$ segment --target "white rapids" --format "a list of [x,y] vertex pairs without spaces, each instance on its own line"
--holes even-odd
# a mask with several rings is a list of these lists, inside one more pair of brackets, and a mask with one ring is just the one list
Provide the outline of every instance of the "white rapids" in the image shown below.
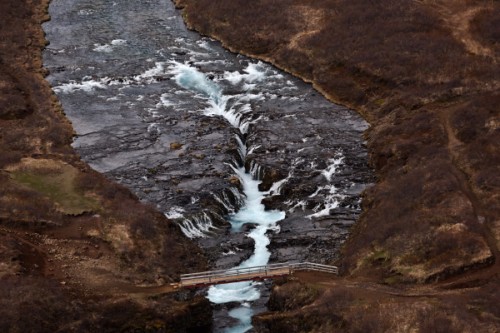
[[[187,30],[179,13],[170,1],[53,0],[50,7],[51,19],[43,26],[52,45],[44,50],[44,64],[51,74],[47,78],[60,100],[77,133],[73,146],[92,167],[130,188],[143,201],[153,204],[178,226],[187,238],[199,240],[200,245],[212,251],[221,242],[219,266],[237,265],[247,253],[220,233],[219,225],[224,219],[231,224],[235,238],[250,237],[249,242],[255,245],[252,255],[238,267],[268,264],[271,255],[268,249],[271,235],[283,227],[293,237],[307,231],[305,248],[315,252],[291,250],[275,252],[278,261],[293,261],[319,254],[323,247],[318,241],[324,230],[333,236],[324,242],[333,245],[345,232],[332,221],[338,216],[346,226],[352,222],[346,214],[358,215],[360,210],[358,194],[368,185],[369,173],[364,167],[365,153],[359,141],[368,124],[344,108],[332,106],[309,86],[265,63],[227,52],[217,43]],[[241,306],[226,305],[214,308],[214,328],[216,332],[246,332],[251,329],[251,316],[264,308],[264,286],[252,281],[211,287],[207,297],[214,303],[235,302]],[[279,167],[281,177],[265,192],[259,191],[259,180],[264,179],[264,166],[282,163]],[[266,211],[262,201],[279,195],[281,211]],[[227,329],[227,315],[240,319],[235,327]],[[232,150],[239,147],[239,156],[217,155],[223,151]],[[223,117],[228,124],[202,117]],[[241,186],[229,186],[238,177]],[[277,222],[285,218],[285,209],[289,218],[286,223]],[[171,149],[173,143],[181,144],[180,149]],[[229,137],[236,133],[236,141]]]
[[[245,197],[243,205],[238,212],[228,215],[233,231],[239,231],[244,224],[251,224],[255,226],[248,235],[255,242],[253,255],[236,267],[241,268],[265,265],[268,263],[271,254],[267,248],[270,242],[265,233],[272,230],[279,230],[277,222],[285,218],[285,212],[273,210],[267,212],[261,201],[272,191],[264,192],[259,191],[260,180],[254,179],[252,173],[246,172],[243,165],[232,165],[233,169],[242,184]],[[250,98],[247,96],[225,96],[221,88],[214,82],[207,79],[203,73],[188,65],[172,61],[171,73],[175,75],[175,79],[178,85],[198,94],[211,105],[204,110],[204,114],[208,116],[223,116],[233,127],[238,128],[241,136],[246,133],[251,122],[246,115],[251,109],[249,104],[242,102]],[[253,311],[248,302],[254,301],[260,298],[260,293],[257,287],[258,282],[238,282],[209,287],[207,298],[212,302],[218,304],[233,302],[240,302],[241,306],[231,310],[228,315],[239,320],[239,324],[226,330],[227,333],[243,333],[252,328],[251,319]],[[241,160],[245,161],[247,154],[247,148],[242,137],[238,135],[237,139]],[[256,67],[252,67],[248,72],[248,77],[242,77],[254,81],[261,79]],[[229,81],[240,82],[240,79],[232,75]]]

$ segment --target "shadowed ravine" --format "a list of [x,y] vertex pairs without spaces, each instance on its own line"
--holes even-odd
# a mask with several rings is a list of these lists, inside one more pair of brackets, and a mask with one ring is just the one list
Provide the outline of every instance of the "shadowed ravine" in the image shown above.
[[[262,265],[268,262],[309,261],[329,263],[338,257],[338,250],[360,212],[360,193],[371,180],[371,173],[366,164],[366,152],[361,135],[368,125],[349,109],[332,104],[319,95],[307,84],[266,64],[225,51],[218,43],[186,30],[178,13],[169,1],[157,0],[139,3],[125,1],[53,0],[50,9],[51,21],[44,26],[50,46],[46,49],[44,63],[51,73],[48,77],[77,133],[73,146],[93,168],[129,187],[142,200],[153,204],[176,222],[186,236],[196,241],[205,250],[214,268]],[[210,288],[207,296],[214,305],[214,329],[218,332],[235,325],[233,332],[244,332],[251,328],[251,315],[265,310],[266,286],[255,283],[239,283]]]
[[[266,195],[271,195],[270,191],[260,192],[259,187],[260,181],[255,179],[251,173],[246,171],[244,166],[247,158],[247,149],[245,137],[248,133],[248,127],[251,122],[248,118],[249,109],[242,107],[238,99],[231,101],[229,97],[223,95],[222,89],[208,79],[201,73],[188,66],[177,64],[178,68],[174,70],[176,82],[183,88],[202,94],[209,100],[210,107],[204,111],[207,116],[220,116],[224,118],[238,131],[236,139],[238,143],[239,161],[233,163],[232,167],[240,182],[244,198],[243,203],[238,211],[227,216],[233,231],[240,231],[244,224],[251,224],[255,227],[247,234],[254,242],[254,250],[252,255],[236,267],[249,267],[266,265],[269,261],[270,253],[267,248],[270,242],[266,234],[269,231],[278,229],[276,223],[285,217],[285,213],[273,210],[266,210],[262,202]],[[251,317],[253,312],[248,302],[254,301],[260,298],[260,293],[255,287],[253,282],[239,282],[210,287],[207,297],[212,303],[221,304],[232,302],[241,302],[241,306],[230,311],[229,316],[240,321],[237,325],[226,330],[232,333],[245,332],[252,328]]]

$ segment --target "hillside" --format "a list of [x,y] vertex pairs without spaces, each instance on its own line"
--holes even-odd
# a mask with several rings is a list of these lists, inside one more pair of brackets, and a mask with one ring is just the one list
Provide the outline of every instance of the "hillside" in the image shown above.
[[196,298],[189,304],[177,296],[164,295],[162,287],[175,280],[181,272],[206,268],[205,260],[199,249],[184,237],[176,226],[153,208],[143,204],[127,189],[111,182],[87,166],[71,148],[73,130],[44,77],[41,53],[46,44],[40,24],[48,18],[46,14],[48,0],[25,1],[7,0],[0,3],[0,121],[0,332],[63,332],[72,331],[115,332],[118,328],[124,330],[181,332],[211,323],[209,303],[202,297]]
[[[293,299],[294,291],[315,287],[289,285],[275,288],[275,297],[282,300],[271,307],[275,312],[257,318],[260,331],[280,332],[331,331],[406,331],[412,328],[422,332],[437,331],[493,331],[499,327],[500,311],[498,304],[498,251],[500,243],[500,135],[499,103],[500,71],[498,64],[500,53],[500,3],[489,1],[393,1],[385,2],[334,0],[311,1],[297,0],[276,1],[202,0],[177,0],[186,22],[193,29],[222,41],[231,50],[265,60],[310,82],[329,99],[355,109],[372,125],[366,134],[371,164],[377,174],[377,183],[364,193],[364,212],[344,247],[343,257],[338,264],[343,268],[345,283],[335,282],[336,288],[327,288],[302,302]],[[345,291],[351,283],[363,283],[374,286],[375,294],[360,289]]]

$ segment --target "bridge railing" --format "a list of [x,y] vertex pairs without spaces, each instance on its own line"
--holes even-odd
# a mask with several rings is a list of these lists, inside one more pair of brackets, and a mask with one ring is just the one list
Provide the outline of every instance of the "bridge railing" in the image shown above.
[[196,279],[205,277],[210,276],[217,276],[226,277],[242,275],[250,274],[255,273],[263,273],[274,270],[285,269],[290,269],[289,264],[269,264],[271,265],[257,266],[241,268],[234,268],[222,270],[215,270],[181,275],[181,280],[192,279]]
[[338,274],[338,267],[336,266],[327,265],[314,263],[306,262],[302,263],[296,263],[290,264],[292,270],[297,271],[316,271],[330,273],[334,274]]
[[210,284],[246,280],[276,276],[281,275],[287,275],[291,274],[295,271],[315,271],[338,274],[338,268],[334,266],[305,262],[303,263],[283,263],[260,266],[238,268],[234,268],[223,270],[217,270],[186,274],[181,275],[180,285]]

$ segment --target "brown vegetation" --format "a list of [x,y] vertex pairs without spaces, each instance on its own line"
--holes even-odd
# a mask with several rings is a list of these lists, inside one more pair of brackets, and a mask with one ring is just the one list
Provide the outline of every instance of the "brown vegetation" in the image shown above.
[[143,286],[161,286],[173,281],[184,271],[205,269],[205,263],[199,249],[185,238],[174,224],[153,208],[142,204],[125,188],[109,181],[82,162],[71,147],[73,131],[43,75],[41,64],[41,51],[46,44],[40,24],[48,18],[46,14],[48,0],[23,1],[7,0],[0,3],[0,150],[0,332],[132,332],[184,332],[209,326],[211,320],[208,302],[200,297],[191,303],[176,301],[173,296],[160,296],[163,289],[159,290],[154,297],[141,291]]
[[[381,286],[375,283],[329,278],[313,273],[302,272],[296,277],[308,283],[290,282],[273,288],[270,310],[277,311],[260,314],[254,321],[258,332],[329,332],[410,332],[497,332],[500,309],[496,303],[499,296],[496,279],[488,282],[480,288],[468,289],[437,290],[433,288],[409,287],[403,290],[397,287]],[[313,302],[295,303],[303,294],[311,294],[311,289],[317,295]],[[287,307],[291,302],[298,306]]]
[[[239,1],[177,0],[190,27],[221,40],[230,49],[266,60],[311,82],[331,100],[350,106],[362,114],[372,125],[366,134],[371,163],[377,174],[377,183],[364,194],[364,213],[345,246],[341,263],[344,274],[352,278],[394,285],[433,282],[456,278],[469,279],[469,274],[479,281],[490,280],[497,286],[500,225],[500,139],[499,117],[500,89],[498,2],[477,0],[429,1],[298,0],[245,2]],[[420,313],[412,312],[407,327],[388,326],[378,330],[403,331],[415,328],[421,331],[440,331],[444,326],[456,331],[471,331],[471,326],[454,322],[467,318],[459,313],[459,306],[437,295],[436,301],[416,300],[425,304]],[[315,322],[311,307],[304,307],[304,312],[286,312],[280,315],[294,322],[311,313],[311,322]],[[383,318],[396,309],[378,307],[379,315],[366,311],[367,321],[384,322]],[[445,318],[424,322],[424,326],[417,325],[427,313],[446,308]],[[490,323],[480,328],[486,332],[491,322],[498,326],[498,313],[489,308],[493,315],[479,318]],[[369,326],[352,329],[354,317],[343,316],[350,331],[373,331]],[[319,323],[295,331],[333,331]],[[284,323],[280,320],[269,324],[273,333],[282,330],[274,326]],[[334,320],[335,325],[344,325],[342,321]]]

